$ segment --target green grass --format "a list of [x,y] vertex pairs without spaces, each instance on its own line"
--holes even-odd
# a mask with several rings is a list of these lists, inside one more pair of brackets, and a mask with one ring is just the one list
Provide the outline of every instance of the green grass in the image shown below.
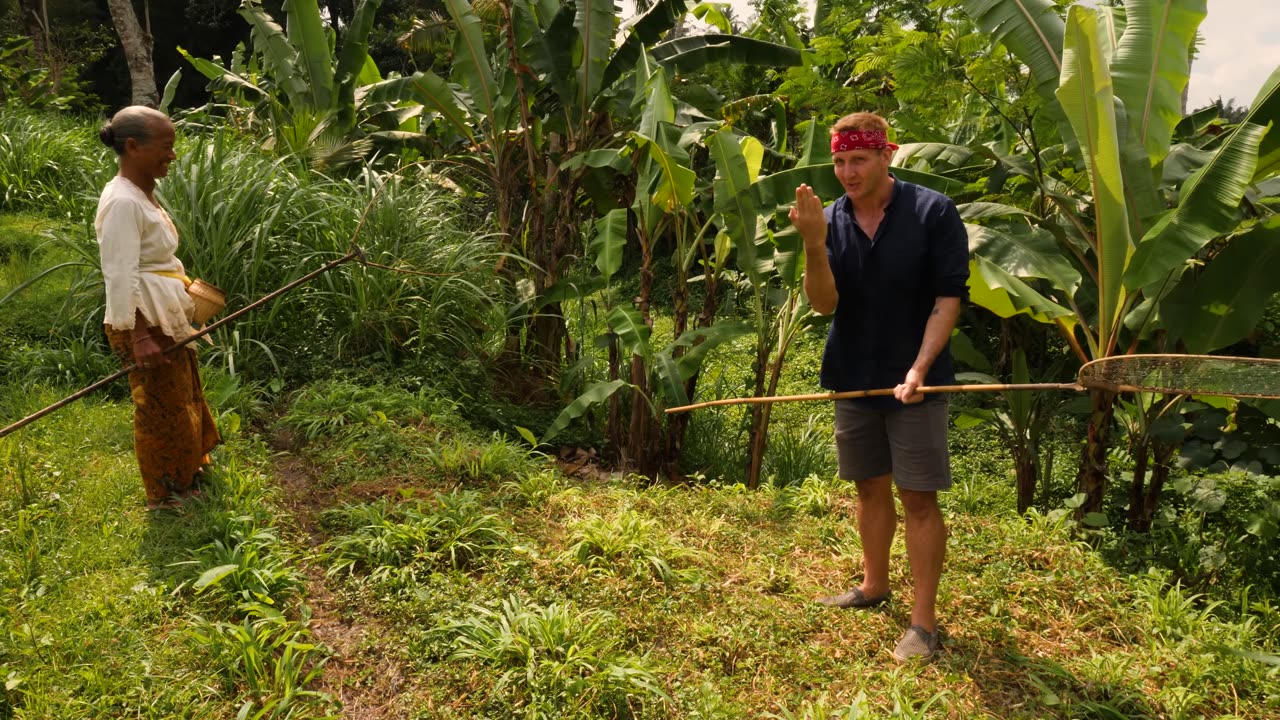
[[[0,444],[4,522],[0,537],[0,673],[7,681],[0,717],[231,717],[245,705],[279,718],[339,713],[336,697],[358,704],[387,701],[403,717],[866,718],[1272,717],[1280,708],[1280,670],[1232,651],[1275,653],[1280,647],[1280,614],[1269,597],[1212,598],[1184,588],[1165,572],[1122,575],[1079,539],[1060,513],[1017,518],[1007,508],[944,495],[951,536],[939,612],[951,640],[935,663],[899,667],[887,655],[909,616],[910,580],[900,533],[893,547],[894,601],[881,612],[836,612],[811,600],[855,582],[859,555],[852,488],[821,476],[752,493],[727,485],[670,487],[617,479],[576,481],[531,455],[487,475],[429,461],[449,447],[466,447],[478,458],[493,440],[465,428],[450,407],[406,390],[328,385],[300,394],[285,419],[301,437],[294,458],[268,460],[265,449],[241,432],[221,451],[211,497],[179,513],[147,514],[131,456],[127,406],[87,400]],[[969,447],[988,459],[963,472],[973,494],[1007,492],[1007,477],[977,485],[999,455]],[[306,437],[306,418],[340,413],[339,395],[350,402],[346,421]],[[45,402],[52,392],[13,390],[29,406]],[[369,453],[391,442],[394,454]]]

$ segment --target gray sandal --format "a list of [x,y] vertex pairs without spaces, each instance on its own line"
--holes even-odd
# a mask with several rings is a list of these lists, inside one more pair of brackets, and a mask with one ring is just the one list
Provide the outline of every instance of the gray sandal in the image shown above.
[[891,591],[887,592],[882,595],[872,598],[867,598],[858,586],[843,594],[818,598],[817,602],[824,605],[840,608],[855,608],[862,609],[875,607],[888,601],[891,596]]

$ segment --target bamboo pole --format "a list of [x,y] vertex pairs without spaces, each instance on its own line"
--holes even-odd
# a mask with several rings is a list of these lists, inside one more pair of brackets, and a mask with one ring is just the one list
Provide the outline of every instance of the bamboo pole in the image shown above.
[[[205,336],[289,291],[342,264],[356,258],[364,258],[363,252],[354,245],[351,252],[298,279],[291,282],[218,321],[209,325],[197,332],[164,350],[162,354],[168,354]],[[1,438],[107,385],[137,369],[139,365],[133,364],[114,373],[43,409],[20,420],[0,430]]]
[[[892,396],[895,391],[891,388],[796,395],[722,399],[666,409],[667,414],[679,413],[708,407],[728,405],[833,400],[885,396]],[[1085,386],[1075,383],[1026,383],[1022,384],[974,384],[919,387],[917,391],[925,394],[975,392],[1031,391],[1059,390],[1064,391],[1083,391]]]

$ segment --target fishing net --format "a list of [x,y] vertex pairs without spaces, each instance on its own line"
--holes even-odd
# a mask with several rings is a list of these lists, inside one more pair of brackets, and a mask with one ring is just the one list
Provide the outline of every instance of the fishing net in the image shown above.
[[1280,399],[1280,360],[1223,356],[1155,354],[1151,355],[1124,355],[1104,358],[1087,363],[1080,370],[1078,383],[1087,388],[1098,388],[1121,392],[1154,392],[1170,394],[1266,399]]

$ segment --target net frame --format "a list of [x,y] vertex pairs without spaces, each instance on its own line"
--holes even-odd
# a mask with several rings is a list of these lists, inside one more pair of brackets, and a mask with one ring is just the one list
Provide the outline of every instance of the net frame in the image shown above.
[[1175,395],[1190,395],[1256,399],[1280,399],[1280,360],[1231,356],[1172,354],[1131,354],[1105,357],[1088,362],[1078,372],[1077,383],[1083,389],[1099,389],[1115,392],[1145,392]]

